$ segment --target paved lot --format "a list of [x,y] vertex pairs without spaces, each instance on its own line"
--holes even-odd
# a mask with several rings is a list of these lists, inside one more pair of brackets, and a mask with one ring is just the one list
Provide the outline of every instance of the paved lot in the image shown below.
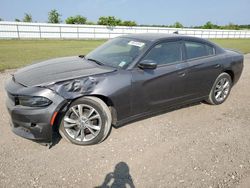
[[244,72],[239,82],[233,89],[226,103],[218,106],[212,106],[205,104],[199,104],[173,111],[131,124],[118,129],[113,129],[111,134],[106,141],[96,146],[82,147],[70,144],[62,140],[50,149],[33,142],[15,136],[10,130],[8,122],[9,117],[4,105],[4,82],[9,75],[10,71],[0,74],[0,168],[0,187],[78,187],[85,188],[99,186],[106,186],[122,187],[125,183],[129,187],[235,187],[249,186],[250,168],[250,55],[246,55]]

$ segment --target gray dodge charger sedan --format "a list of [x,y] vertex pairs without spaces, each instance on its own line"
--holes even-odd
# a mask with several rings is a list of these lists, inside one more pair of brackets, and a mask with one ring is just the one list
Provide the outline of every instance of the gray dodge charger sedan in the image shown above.
[[227,98],[233,85],[239,80],[243,67],[243,55],[236,52],[224,49],[206,40],[198,38],[178,35],[154,34],[132,34],[110,40],[85,56],[66,57],[49,60],[28,66],[17,71],[6,83],[7,98],[7,107],[11,117],[11,126],[14,133],[25,138],[45,143],[51,143],[53,132],[59,131],[62,137],[74,144],[84,145],[97,144],[104,140],[111,130],[111,126],[118,127],[134,120],[161,112],[170,108],[200,101],[206,101],[211,104],[216,105],[223,103]]

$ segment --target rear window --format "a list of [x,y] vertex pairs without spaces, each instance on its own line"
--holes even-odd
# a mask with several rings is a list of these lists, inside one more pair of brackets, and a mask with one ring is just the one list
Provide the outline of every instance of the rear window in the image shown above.
[[212,46],[201,43],[195,42],[185,42],[185,44],[187,55],[187,59],[190,59],[202,57],[213,55],[215,54],[215,50]]

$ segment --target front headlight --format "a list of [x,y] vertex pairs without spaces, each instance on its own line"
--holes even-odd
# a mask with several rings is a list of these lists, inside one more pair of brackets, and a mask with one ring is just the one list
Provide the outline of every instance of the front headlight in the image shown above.
[[23,106],[36,107],[42,107],[49,106],[52,102],[52,101],[44,97],[34,96],[18,96],[18,104]]

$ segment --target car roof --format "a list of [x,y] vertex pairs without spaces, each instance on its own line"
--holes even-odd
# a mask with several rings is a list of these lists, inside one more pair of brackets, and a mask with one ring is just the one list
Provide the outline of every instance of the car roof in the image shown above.
[[130,38],[140,40],[151,42],[154,42],[167,39],[190,39],[202,42],[212,43],[208,41],[201,38],[194,37],[190,36],[176,34],[172,34],[156,33],[139,33],[137,34],[131,34],[120,36],[126,38]]
[[130,34],[121,36],[119,37],[125,38],[129,38],[137,40],[141,40],[146,42],[155,43],[159,41],[170,39],[178,39],[189,40],[204,43],[209,44],[217,49],[218,53],[220,50],[222,53],[223,49],[221,47],[214,43],[208,40],[202,38],[191,36],[177,34],[173,34],[157,33],[138,33],[136,34]]
[[164,39],[175,38],[180,38],[181,36],[177,34],[172,34],[156,33],[139,33],[137,34],[133,34],[123,35],[122,37],[128,38],[132,38],[140,40],[149,41],[153,42],[156,41]]

